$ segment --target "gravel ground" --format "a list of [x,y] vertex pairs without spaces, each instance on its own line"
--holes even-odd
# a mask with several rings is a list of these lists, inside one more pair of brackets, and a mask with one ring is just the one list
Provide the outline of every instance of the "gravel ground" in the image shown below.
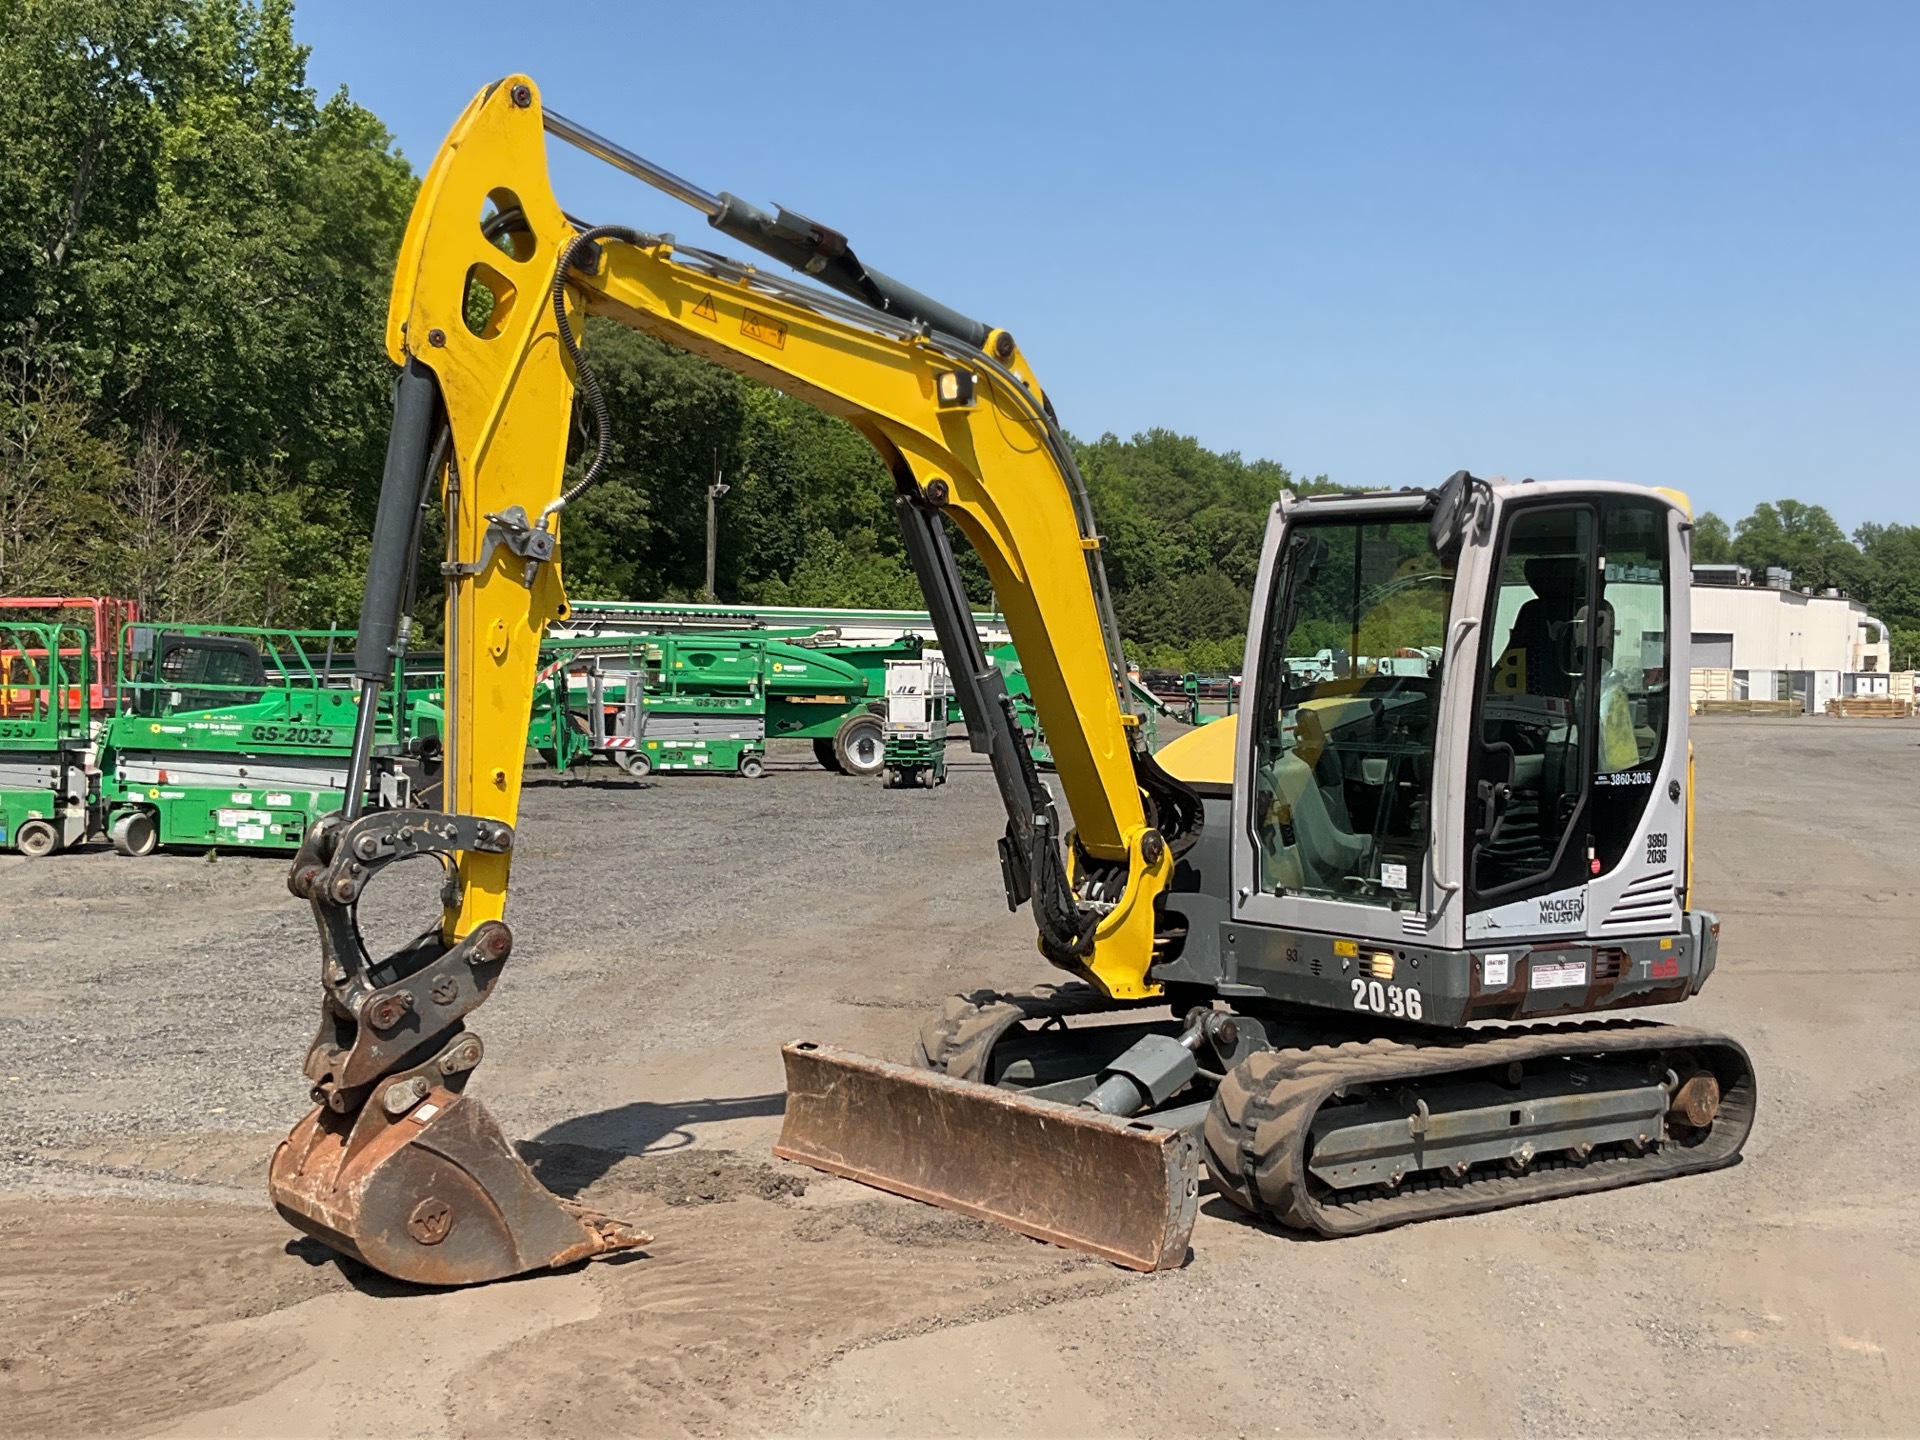
[[[972,756],[932,795],[827,775],[794,749],[759,783],[719,777],[535,779],[526,794],[510,919],[520,939],[497,998],[476,1018],[490,1051],[475,1088],[546,1173],[659,1236],[643,1258],[456,1294],[407,1293],[290,1235],[261,1199],[265,1155],[306,1103],[298,1066],[315,1014],[316,939],[277,859],[76,855],[0,866],[0,1433],[1354,1434],[1920,1434],[1920,1237],[1913,1198],[1920,1145],[1912,1016],[1919,1004],[1920,725],[1718,719],[1696,725],[1701,787],[1697,889],[1726,925],[1719,974],[1676,1018],[1729,1030],[1754,1053],[1762,1106],[1745,1164],[1725,1173],[1328,1243],[1287,1238],[1207,1203],[1187,1268],[1144,1278],[765,1159],[780,1112],[779,1042],[805,1036],[903,1058],[922,1013],[955,989],[1042,980],[1028,917],[1005,912],[992,840],[1002,825],[989,773]],[[398,879],[379,928],[397,937],[427,922],[431,889]]]
[[[985,983],[1016,983],[1033,974],[1030,921],[998,906],[998,859],[979,833],[1000,824],[997,798],[983,762],[955,751],[954,782],[934,792],[897,791],[821,771],[806,746],[777,742],[769,777],[675,776],[637,782],[598,767],[573,780],[530,771],[521,818],[509,918],[517,945],[499,992],[473,1024],[489,1043],[488,1100],[527,1135],[555,1126],[558,1139],[580,1139],[582,1066],[643,1064],[666,1071],[735,1046],[764,1062],[764,1035],[826,1022],[838,1008],[900,1013],[889,1051],[905,1054],[919,1011],[979,979],[976,956],[1001,951]],[[103,844],[41,864],[0,855],[0,1052],[6,1055],[0,1149],[27,1152],[120,1134],[279,1130],[307,1103],[299,1063],[317,1018],[317,933],[304,905],[285,891],[286,857],[196,853],[125,859]],[[416,933],[437,916],[438,869],[424,864],[389,873],[361,907],[370,948]],[[906,944],[914,954],[900,975],[872,976],[870,961]],[[506,1066],[525,1071],[532,1085],[495,1078]]]

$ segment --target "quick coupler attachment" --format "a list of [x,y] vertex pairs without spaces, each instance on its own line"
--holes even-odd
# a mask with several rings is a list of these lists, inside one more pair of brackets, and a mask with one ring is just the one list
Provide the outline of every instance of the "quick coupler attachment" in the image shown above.
[[1037,1239],[1090,1253],[1127,1268],[1151,1272],[1184,1264],[1197,1212],[1201,1156],[1196,1127],[1177,1129],[860,1055],[799,1041],[783,1048],[787,1085],[785,1120],[774,1154],[855,1181],[1011,1228]]

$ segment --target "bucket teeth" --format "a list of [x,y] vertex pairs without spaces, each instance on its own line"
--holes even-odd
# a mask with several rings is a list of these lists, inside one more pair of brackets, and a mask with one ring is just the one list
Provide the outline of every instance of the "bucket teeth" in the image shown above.
[[369,1104],[350,1117],[317,1107],[278,1147],[270,1168],[269,1191],[282,1216],[305,1233],[393,1278],[424,1285],[451,1286],[482,1283],[647,1244],[650,1236],[547,1190],[509,1144],[497,1123],[479,1102],[439,1087],[398,1119]]
[[555,1259],[549,1262],[552,1267],[612,1251],[641,1247],[652,1242],[653,1236],[602,1212],[569,1199],[555,1196],[561,1208],[582,1226],[588,1236],[588,1247],[578,1255]]

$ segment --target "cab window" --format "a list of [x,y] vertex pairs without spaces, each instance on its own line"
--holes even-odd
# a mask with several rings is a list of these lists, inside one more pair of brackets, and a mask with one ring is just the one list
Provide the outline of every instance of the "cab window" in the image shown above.
[[1394,908],[1418,907],[1429,841],[1434,747],[1453,571],[1431,552],[1425,518],[1385,521],[1347,517],[1294,525],[1280,555],[1252,719],[1257,721],[1253,819],[1263,890],[1338,899]]
[[249,705],[261,700],[267,681],[265,666],[257,647],[234,637],[161,635],[156,682],[141,713],[177,714]]
[[[1598,706],[1590,841],[1595,874],[1612,870],[1632,845],[1664,759],[1670,700],[1668,514],[1663,508],[1645,503],[1610,502],[1605,514],[1595,656]],[[1667,851],[1664,835],[1649,855]]]

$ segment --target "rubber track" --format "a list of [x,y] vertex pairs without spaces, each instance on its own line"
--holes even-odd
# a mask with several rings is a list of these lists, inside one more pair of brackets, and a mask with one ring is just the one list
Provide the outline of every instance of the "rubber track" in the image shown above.
[[[1206,1166],[1221,1194],[1245,1210],[1327,1236],[1347,1236],[1425,1219],[1455,1216],[1721,1168],[1736,1163],[1755,1116],[1755,1086],[1751,1062],[1738,1042],[1714,1032],[1640,1021],[1600,1021],[1536,1028],[1482,1039],[1479,1032],[1413,1043],[1386,1039],[1254,1054],[1228,1074],[1209,1110],[1204,1129]],[[1641,1155],[1602,1155],[1582,1164],[1566,1158],[1545,1158],[1520,1175],[1502,1172],[1456,1179],[1434,1174],[1411,1175],[1396,1191],[1377,1186],[1347,1199],[1309,1179],[1305,1149],[1313,1116],[1347,1087],[1436,1078],[1456,1072],[1573,1055],[1651,1054],[1688,1050],[1717,1075],[1723,1091],[1720,1112],[1704,1137],[1692,1144],[1666,1143]]]

